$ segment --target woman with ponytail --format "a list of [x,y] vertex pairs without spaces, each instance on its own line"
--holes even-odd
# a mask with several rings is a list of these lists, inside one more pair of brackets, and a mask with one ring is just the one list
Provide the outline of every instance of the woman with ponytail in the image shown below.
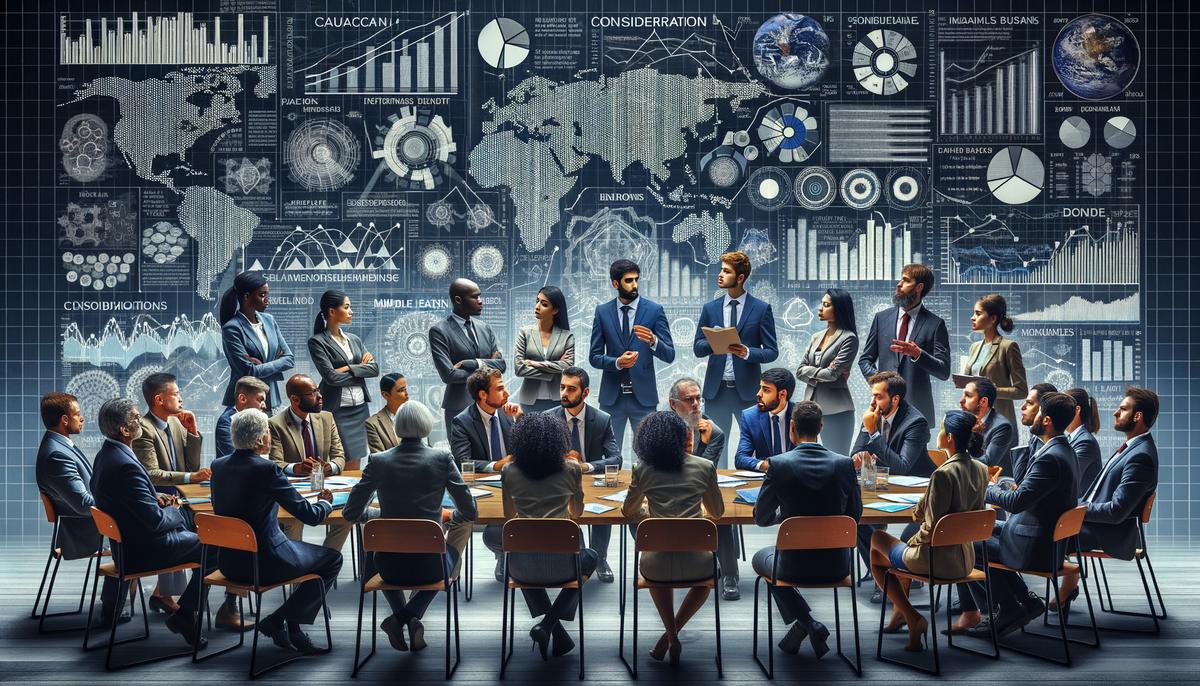
[[237,380],[245,376],[257,377],[268,385],[268,410],[286,405],[279,386],[288,371],[294,367],[294,356],[272,316],[265,311],[269,305],[269,284],[259,271],[241,272],[236,276],[231,287],[224,292],[219,305],[219,316],[223,349],[230,368],[230,376],[222,403],[228,407],[235,405]]
[[[920,526],[916,533],[905,543],[879,529],[874,532],[871,542],[871,571],[878,586],[884,588],[884,575],[890,567],[922,574],[928,573],[932,556],[938,578],[959,578],[967,575],[974,566],[974,549],[970,544],[933,550],[930,546],[934,526],[944,515],[983,509],[988,480],[987,465],[975,459],[983,453],[982,425],[974,415],[959,409],[947,413],[937,440],[938,447],[947,451],[952,456],[933,472],[925,493],[914,509],[913,518]],[[912,605],[908,598],[908,581],[887,583],[888,597],[896,608],[884,633],[898,633],[903,626],[908,625],[909,641],[906,650],[915,652],[923,650],[923,640],[928,622]],[[979,622],[979,612],[975,610],[972,626]]]
[[368,405],[370,398],[366,379],[380,375],[379,367],[358,336],[341,329],[352,322],[353,314],[349,297],[341,291],[329,290],[321,296],[318,312],[314,320],[313,333],[307,343],[311,359],[321,378],[319,389],[324,401],[324,409],[332,413],[345,452],[347,469],[357,469],[360,461],[368,455],[368,442],[365,423],[369,416]]
[[969,376],[985,377],[991,380],[997,388],[997,398],[994,408],[1008,419],[1014,426],[1018,426],[1014,408],[1014,400],[1023,400],[1028,392],[1026,373],[1020,349],[1016,341],[1003,336],[1000,332],[1010,333],[1014,327],[1012,319],[1008,316],[1006,300],[1000,294],[989,294],[976,301],[971,319],[972,331],[983,335],[983,339],[972,344],[962,366],[962,374]]
[[1082,497],[1102,470],[1103,460],[1099,444],[1094,435],[1101,428],[1096,400],[1083,388],[1073,388],[1064,392],[1076,402],[1076,415],[1066,429],[1068,441],[1076,456],[1076,496]]

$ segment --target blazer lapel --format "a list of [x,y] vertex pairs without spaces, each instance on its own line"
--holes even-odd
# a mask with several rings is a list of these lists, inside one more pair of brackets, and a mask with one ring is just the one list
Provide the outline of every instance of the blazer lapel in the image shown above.
[[[741,308],[744,311],[739,312],[738,321],[735,327],[739,334],[739,336],[744,332],[744,328],[751,315],[757,308],[758,300],[747,294],[745,302],[745,306]],[[723,308],[723,299],[720,301]],[[722,317],[721,321],[723,321],[723,312]]]
[[[979,368],[981,371],[989,367],[998,354],[1001,346],[1005,343],[1005,339],[1000,338],[996,345],[991,346],[986,359],[982,362],[984,363]],[[980,346],[985,344],[980,340]]]
[[299,457],[301,462],[305,456],[306,458],[303,437],[300,429],[292,422],[290,417],[285,416],[284,421],[284,425],[289,436],[295,447],[295,452]]
[[[347,358],[345,353],[339,344],[335,341],[330,333],[327,330],[322,332],[322,339],[326,346],[340,359],[347,365],[352,364],[352,360]],[[352,339],[347,338],[347,342],[351,349],[352,355],[354,351]]]

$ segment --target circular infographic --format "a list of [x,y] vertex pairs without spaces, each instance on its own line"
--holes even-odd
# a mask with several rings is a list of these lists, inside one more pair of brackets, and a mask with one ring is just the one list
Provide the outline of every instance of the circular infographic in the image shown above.
[[1134,80],[1140,65],[1140,48],[1133,32],[1125,24],[1110,16],[1092,13],[1074,19],[1061,29],[1052,46],[1051,61],[1055,74],[1066,89],[1075,96],[1090,100],[1101,100],[1111,98],[1124,92]]
[[522,63],[529,55],[529,35],[524,26],[512,19],[501,17],[492,20],[480,31],[477,44],[478,50],[483,60],[493,68],[506,69],[515,67]]
[[903,34],[890,30],[878,29],[870,32],[855,46],[852,57],[852,65],[854,76],[866,91],[880,95],[890,95],[903,91],[916,75],[918,62],[917,53],[912,43]]
[[722,146],[704,156],[701,160],[701,167],[706,178],[713,185],[719,188],[731,188],[740,184],[744,179],[747,165],[744,156],[734,148],[730,146]]
[[795,197],[801,206],[809,210],[819,210],[829,206],[833,201],[837,193],[837,184],[834,175],[828,170],[822,167],[816,166],[806,168],[797,175],[793,188]]
[[1136,140],[1137,130],[1132,120],[1125,116],[1115,116],[1107,120],[1103,129],[1103,138],[1108,145],[1116,149],[1126,148]]
[[323,192],[336,190],[344,186],[352,180],[360,162],[361,146],[359,139],[346,125],[335,119],[311,119],[303,122],[289,135],[284,148],[284,161],[288,168],[290,178],[308,191]]
[[494,279],[502,273],[505,265],[505,258],[500,249],[493,245],[483,245],[474,249],[470,255],[469,262],[472,271],[479,279]]
[[809,158],[820,144],[817,119],[802,105],[786,102],[775,107],[767,112],[757,130],[757,134],[769,154],[775,155],[782,163],[801,162]]
[[853,169],[843,177],[840,188],[841,197],[847,206],[859,210],[870,208],[877,203],[881,195],[881,185],[878,176],[872,171],[865,169]]
[[454,264],[450,252],[446,247],[439,244],[427,246],[420,254],[418,260],[419,269],[424,276],[429,279],[438,279],[446,276]]
[[757,208],[767,211],[774,211],[784,206],[791,198],[791,179],[786,172],[777,167],[764,167],[756,170],[751,174],[747,186],[747,190],[751,203]]
[[986,172],[986,180],[988,188],[996,199],[1006,204],[1025,204],[1036,198],[1043,190],[1045,178],[1045,171],[1043,163],[1032,150],[1019,146],[1008,146],[995,154],[989,163]]
[[919,170],[909,167],[893,169],[887,176],[885,187],[888,204],[895,208],[907,210],[919,207],[924,200],[927,187],[925,177]]
[[753,39],[753,57],[756,68],[762,76],[778,86],[789,89],[801,89],[817,84],[830,65],[830,39],[820,23],[811,17],[795,13],[786,13],[774,16],[759,27]]
[[1064,146],[1070,149],[1078,149],[1082,148],[1089,142],[1091,135],[1091,128],[1088,122],[1083,117],[1077,116],[1072,116],[1063,121],[1059,129],[1059,137]]

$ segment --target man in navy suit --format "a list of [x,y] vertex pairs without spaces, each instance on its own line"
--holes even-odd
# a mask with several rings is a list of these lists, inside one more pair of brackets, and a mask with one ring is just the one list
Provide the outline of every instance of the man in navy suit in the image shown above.
[[[178,508],[176,496],[157,492],[145,468],[130,447],[142,432],[142,419],[134,402],[124,398],[107,400],[98,412],[98,427],[106,439],[95,459],[90,486],[97,507],[113,518],[121,531],[120,560],[126,574],[200,561],[201,547],[198,536],[188,529],[186,520]],[[200,582],[217,565],[211,564],[209,569],[192,569],[188,585],[179,600],[179,609],[166,620],[166,627],[174,633],[181,634],[189,645],[206,645],[206,640],[196,634],[195,611],[206,606],[208,587]],[[107,608],[116,608],[127,595],[128,583],[117,589],[115,584],[105,584],[102,605]]]
[[756,406],[743,410],[739,418],[739,443],[735,457],[736,469],[766,472],[771,457],[792,450],[788,423],[793,409],[792,396],[797,381],[791,371],[781,368],[772,368],[761,372]]
[[[328,592],[342,567],[342,554],[337,550],[286,538],[278,525],[279,506],[306,525],[317,526],[332,513],[332,494],[327,490],[322,491],[315,502],[308,502],[289,481],[279,466],[270,459],[271,435],[267,415],[259,409],[249,408],[233,417],[231,429],[235,452],[214,461],[212,468],[212,501],[214,514],[242,519],[253,528],[257,542],[258,584],[265,585],[307,574],[317,574],[322,579],[304,582],[290,594],[281,606],[258,622],[257,629],[280,647],[309,654],[322,652],[301,629],[300,625],[313,623],[321,606],[323,584]],[[241,583],[254,583],[254,555],[243,551],[220,549],[218,565],[225,576]]]
[[[610,416],[603,411],[585,404],[585,400],[590,393],[590,378],[586,371],[573,365],[562,372],[560,384],[560,407],[545,411],[565,422],[570,439],[571,449],[578,453],[584,474],[593,473],[602,478],[607,465],[621,467],[623,460],[612,425]],[[592,525],[588,547],[595,551],[599,557],[596,572],[601,582],[612,583],[614,579],[613,573],[606,560],[611,534],[612,525]]]
[[215,439],[216,457],[232,454],[234,450],[231,433],[231,422],[234,414],[248,408],[252,408],[267,412],[266,400],[269,388],[266,383],[254,376],[245,376],[238,379],[235,385],[235,397],[234,404],[226,408],[218,418],[214,429]]
[[1021,424],[1030,430],[1030,439],[1028,445],[1011,448],[1009,452],[1009,460],[1012,467],[1011,474],[1015,482],[1019,483],[1022,479],[1030,457],[1039,450],[1043,442],[1034,429],[1034,425],[1040,410],[1040,398],[1049,393],[1058,391],[1057,387],[1048,383],[1038,383],[1031,386],[1027,395],[1020,408],[1020,418]]
[[923,301],[930,293],[934,284],[934,274],[928,266],[921,264],[910,264],[903,267],[901,277],[896,286],[894,297],[895,306],[875,315],[863,346],[858,366],[866,379],[883,370],[897,371],[908,384],[908,400],[929,422],[936,418],[930,376],[943,380],[950,377],[950,353],[948,333],[945,321],[922,306]]
[[997,396],[997,388],[991,380],[986,378],[980,378],[965,384],[959,403],[961,409],[975,416],[983,425],[984,454],[980,457],[989,467],[1000,466],[1002,475],[1011,475],[1012,471],[1009,455],[1010,447],[1016,443],[1015,428],[1006,417],[993,409],[993,405]]
[[668,321],[661,305],[638,295],[640,267],[629,259],[617,259],[610,267],[611,286],[617,290],[617,297],[596,307],[592,325],[589,360],[593,367],[603,370],[599,406],[611,416],[617,444],[623,446],[626,424],[635,429],[640,421],[656,409],[659,401],[653,357],[670,364],[676,357]]
[[[725,436],[729,434],[734,418],[756,402],[757,385],[763,364],[775,361],[779,352],[774,318],[770,304],[755,298],[744,288],[753,267],[746,253],[735,251],[720,256],[721,268],[717,278],[718,287],[726,290],[726,294],[708,303],[703,307],[693,343],[694,354],[699,358],[708,357],[703,389],[707,412]],[[702,329],[735,327],[742,344],[729,346],[728,350],[714,351]],[[723,453],[716,467],[725,468],[726,462]]]

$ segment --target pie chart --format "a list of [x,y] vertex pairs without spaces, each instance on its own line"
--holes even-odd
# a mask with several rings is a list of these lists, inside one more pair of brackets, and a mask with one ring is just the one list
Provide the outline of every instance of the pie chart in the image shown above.
[[1103,136],[1106,143],[1116,149],[1126,148],[1136,140],[1136,125],[1126,116],[1114,116],[1107,121],[1103,130]]
[[1045,179],[1045,169],[1042,162],[1032,150],[1019,146],[1009,146],[996,153],[989,163],[986,172],[986,179],[988,188],[996,199],[1006,204],[1025,204],[1036,198],[1042,191]]
[[1079,149],[1085,146],[1089,142],[1091,134],[1091,127],[1085,119],[1079,116],[1072,116],[1063,121],[1059,130],[1059,137],[1061,142],[1069,149]]
[[852,58],[852,65],[855,77],[865,90],[880,95],[891,95],[904,90],[917,73],[917,52],[911,42],[903,35],[895,31],[878,29],[870,32],[855,46]]
[[820,143],[817,119],[809,114],[805,107],[791,103],[784,103],[767,112],[757,130],[757,135],[769,153],[777,156],[778,160],[785,163],[802,162],[812,155]]
[[479,52],[484,61],[493,68],[506,69],[515,67],[522,63],[529,55],[529,34],[521,24],[513,20],[501,17],[492,20],[480,31],[477,44]]

